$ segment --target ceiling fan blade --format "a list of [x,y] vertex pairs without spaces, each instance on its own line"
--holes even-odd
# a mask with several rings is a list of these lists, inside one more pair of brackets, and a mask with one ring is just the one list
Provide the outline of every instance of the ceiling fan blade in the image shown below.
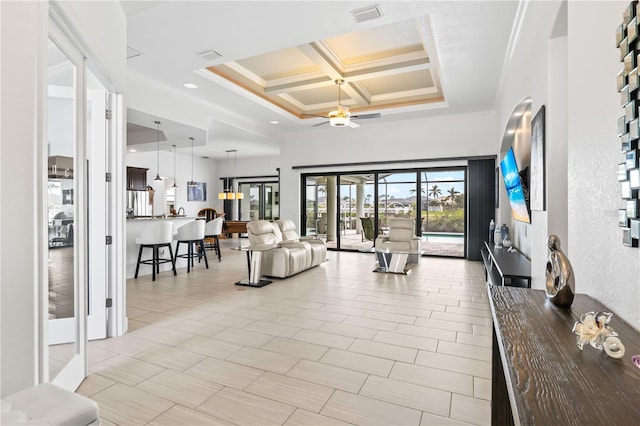
[[324,121],[326,122],[319,123],[311,126],[311,127],[315,127],[327,124],[330,122],[328,121]]
[[369,114],[352,115],[351,118],[352,119],[365,119],[380,118],[382,114],[378,113],[373,113]]
[[325,115],[321,115],[311,114],[302,113],[301,115],[303,116],[312,117],[316,117],[328,119],[329,117]]
[[348,127],[355,128],[360,127],[360,125],[352,121],[349,121],[347,125]]

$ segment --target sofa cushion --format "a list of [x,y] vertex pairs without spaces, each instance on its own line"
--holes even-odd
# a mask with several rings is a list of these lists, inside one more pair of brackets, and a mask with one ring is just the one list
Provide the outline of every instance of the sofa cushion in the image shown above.
[[288,219],[282,219],[277,221],[278,226],[282,234],[282,239],[285,241],[299,241],[299,236],[296,230],[296,225],[292,220]]
[[274,224],[266,220],[259,220],[247,223],[247,228],[249,239],[251,245],[265,245],[263,244],[277,245],[282,239],[279,230]]
[[408,242],[414,235],[413,229],[399,228],[390,228],[388,236],[388,241],[404,241]]

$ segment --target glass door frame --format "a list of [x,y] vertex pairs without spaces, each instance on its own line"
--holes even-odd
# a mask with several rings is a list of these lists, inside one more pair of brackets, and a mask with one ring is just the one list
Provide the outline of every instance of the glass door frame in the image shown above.
[[[374,197],[374,229],[375,235],[380,235],[379,220],[380,215],[378,199],[379,195],[379,185],[380,175],[389,174],[406,174],[415,173],[415,191],[416,195],[415,222],[416,236],[422,236],[422,202],[423,196],[421,192],[422,186],[422,177],[423,173],[443,171],[464,171],[464,181],[465,201],[463,211],[464,218],[463,222],[464,234],[463,258],[465,257],[467,242],[467,222],[468,212],[467,191],[468,185],[467,181],[468,165],[451,165],[453,166],[415,167],[403,169],[395,168],[391,169],[327,172],[301,173],[300,178],[300,227],[301,235],[307,235],[307,208],[306,204],[307,184],[307,177],[334,177],[336,181],[336,201],[338,208],[336,208],[336,247],[327,249],[338,251],[360,251],[352,249],[343,249],[340,237],[340,219],[341,181],[341,176],[358,175],[373,175]],[[423,252],[423,257],[428,255]],[[428,193],[426,197],[428,203]]]
[[[259,197],[258,202],[258,220],[263,220],[266,215],[266,204],[265,206],[266,199],[265,197],[266,193],[265,189],[267,185],[278,185],[278,190],[274,197],[279,197],[280,189],[278,180],[270,180],[238,180],[237,184],[239,192],[242,185],[258,186]],[[245,197],[239,201],[238,210],[238,217],[240,221],[253,220],[250,218],[242,218],[242,203],[246,202],[250,202],[250,198],[246,192]],[[266,219],[269,220],[276,220],[275,218],[273,219]],[[278,200],[278,206],[279,204],[279,198]],[[279,218],[279,214],[276,216]]]

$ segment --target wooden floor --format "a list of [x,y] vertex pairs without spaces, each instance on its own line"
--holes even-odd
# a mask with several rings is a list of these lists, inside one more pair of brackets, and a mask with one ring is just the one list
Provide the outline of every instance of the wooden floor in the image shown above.
[[127,281],[129,333],[122,337],[89,342],[90,375],[77,391],[99,403],[102,425],[229,425],[433,425],[490,424],[491,322],[488,301],[480,263],[448,258],[422,258],[409,275],[374,273],[374,256],[368,253],[328,252],[329,261],[316,268],[258,289],[233,285],[246,276],[246,253],[223,248],[222,263],[211,260],[209,270],[198,264],[194,271],[178,270],[178,277],[162,272],[154,283],[149,276]]

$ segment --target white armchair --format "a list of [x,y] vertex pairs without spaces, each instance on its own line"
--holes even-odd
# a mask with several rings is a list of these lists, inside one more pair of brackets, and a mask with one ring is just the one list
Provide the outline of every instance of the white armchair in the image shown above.
[[307,251],[308,260],[309,267],[317,266],[325,261],[327,249],[324,240],[307,237],[300,237],[297,232],[295,223],[289,219],[281,219],[276,222],[281,232],[283,242],[288,242],[299,243],[303,245]]
[[375,242],[375,247],[379,249],[388,249],[391,251],[404,251],[409,252],[408,263],[417,263],[421,254],[421,238],[415,235],[415,220],[410,218],[394,218],[389,221],[389,231],[388,235],[379,236]]

